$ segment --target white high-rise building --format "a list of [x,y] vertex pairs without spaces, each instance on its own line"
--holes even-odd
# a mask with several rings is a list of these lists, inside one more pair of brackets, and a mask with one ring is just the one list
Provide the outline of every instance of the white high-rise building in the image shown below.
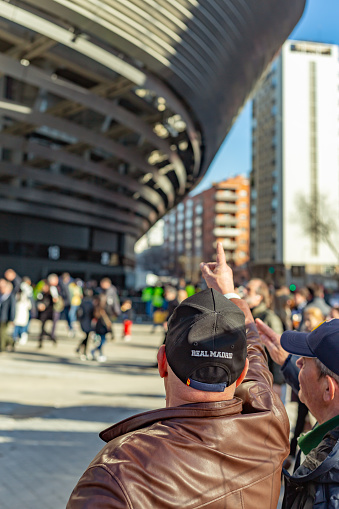
[[279,55],[265,75],[254,96],[252,135],[253,158],[251,178],[251,259],[258,275],[265,277],[268,271],[286,277],[289,283],[305,271],[312,274],[330,274],[339,263],[335,250],[339,251],[339,56],[338,46],[318,43],[288,40],[284,45]]

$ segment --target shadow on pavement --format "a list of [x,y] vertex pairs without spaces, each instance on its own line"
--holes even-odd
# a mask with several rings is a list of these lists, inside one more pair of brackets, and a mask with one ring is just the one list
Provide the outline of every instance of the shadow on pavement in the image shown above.
[[[17,420],[22,420],[36,418],[40,418],[48,420],[62,419],[63,420],[107,423],[110,425],[133,415],[150,410],[147,408],[115,406],[72,406],[59,408],[44,406],[27,405],[10,402],[0,402],[0,416],[5,416]],[[133,397],[139,397],[139,395],[127,395]],[[0,430],[0,435],[3,436],[4,431]],[[8,430],[9,434],[12,431]]]
[[118,393],[120,394],[110,392],[92,391],[80,391],[81,394],[86,395],[94,395],[112,397],[112,396],[140,398],[145,398],[145,397],[149,398],[153,398],[164,399],[166,395],[160,394],[148,394],[150,393],[144,394],[140,394],[122,393]]
[[[64,365],[71,366],[80,370],[86,370],[88,369],[93,370],[111,371],[113,367],[115,373],[120,374],[136,375],[159,376],[156,363],[145,362],[141,364],[140,360],[136,363],[127,363],[111,360],[110,359],[104,363],[100,363],[96,361],[82,361],[77,358],[71,359],[64,356],[58,356],[55,354],[50,354],[39,352],[14,352],[16,362],[24,361],[25,362],[43,363],[57,365]],[[147,373],[143,373],[144,370],[148,370]]]

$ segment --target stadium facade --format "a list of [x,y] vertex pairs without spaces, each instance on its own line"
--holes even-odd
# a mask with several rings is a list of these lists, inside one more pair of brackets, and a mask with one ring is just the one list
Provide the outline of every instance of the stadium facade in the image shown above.
[[303,12],[305,0],[200,0],[42,0],[0,1],[0,271],[11,267],[34,278],[66,270],[85,278],[111,275],[120,285],[134,266],[134,242],[160,218],[186,196],[201,179],[258,79],[288,36]]

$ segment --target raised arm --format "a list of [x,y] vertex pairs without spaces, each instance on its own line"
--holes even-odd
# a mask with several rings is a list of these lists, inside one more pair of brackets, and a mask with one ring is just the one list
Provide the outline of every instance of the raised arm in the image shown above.
[[[267,357],[262,344],[261,344],[258,332],[252,314],[245,300],[235,298],[230,300],[242,310],[245,316],[248,355],[249,363],[249,369],[244,382],[249,381],[260,381],[272,387],[272,377],[268,368],[267,361]],[[217,247],[216,262],[201,263],[200,266],[202,273],[208,287],[215,289],[224,295],[230,293],[234,293],[234,282],[232,269],[228,266],[222,244],[218,242]]]
[[266,347],[270,355],[274,362],[281,366],[281,370],[285,380],[297,394],[299,390],[299,382],[298,380],[299,370],[296,364],[296,357],[291,355],[282,348],[280,341],[281,335],[276,333],[267,325],[259,319],[255,320],[261,341]]

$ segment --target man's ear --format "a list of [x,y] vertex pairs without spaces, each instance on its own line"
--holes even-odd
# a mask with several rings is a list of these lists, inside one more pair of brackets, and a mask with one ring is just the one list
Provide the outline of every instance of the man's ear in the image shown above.
[[158,366],[159,373],[161,378],[164,378],[168,376],[167,358],[166,356],[165,349],[165,345],[161,345],[158,352],[157,356]]
[[335,396],[335,392],[338,391],[338,386],[335,381],[331,377],[327,375],[325,378],[324,376],[325,382],[326,380],[324,389],[323,396],[324,401],[328,403],[332,401],[333,400]]
[[241,374],[237,380],[236,381],[236,387],[237,387],[241,384],[245,377],[247,373],[249,367],[249,363],[248,358],[246,358],[245,365],[243,370]]

